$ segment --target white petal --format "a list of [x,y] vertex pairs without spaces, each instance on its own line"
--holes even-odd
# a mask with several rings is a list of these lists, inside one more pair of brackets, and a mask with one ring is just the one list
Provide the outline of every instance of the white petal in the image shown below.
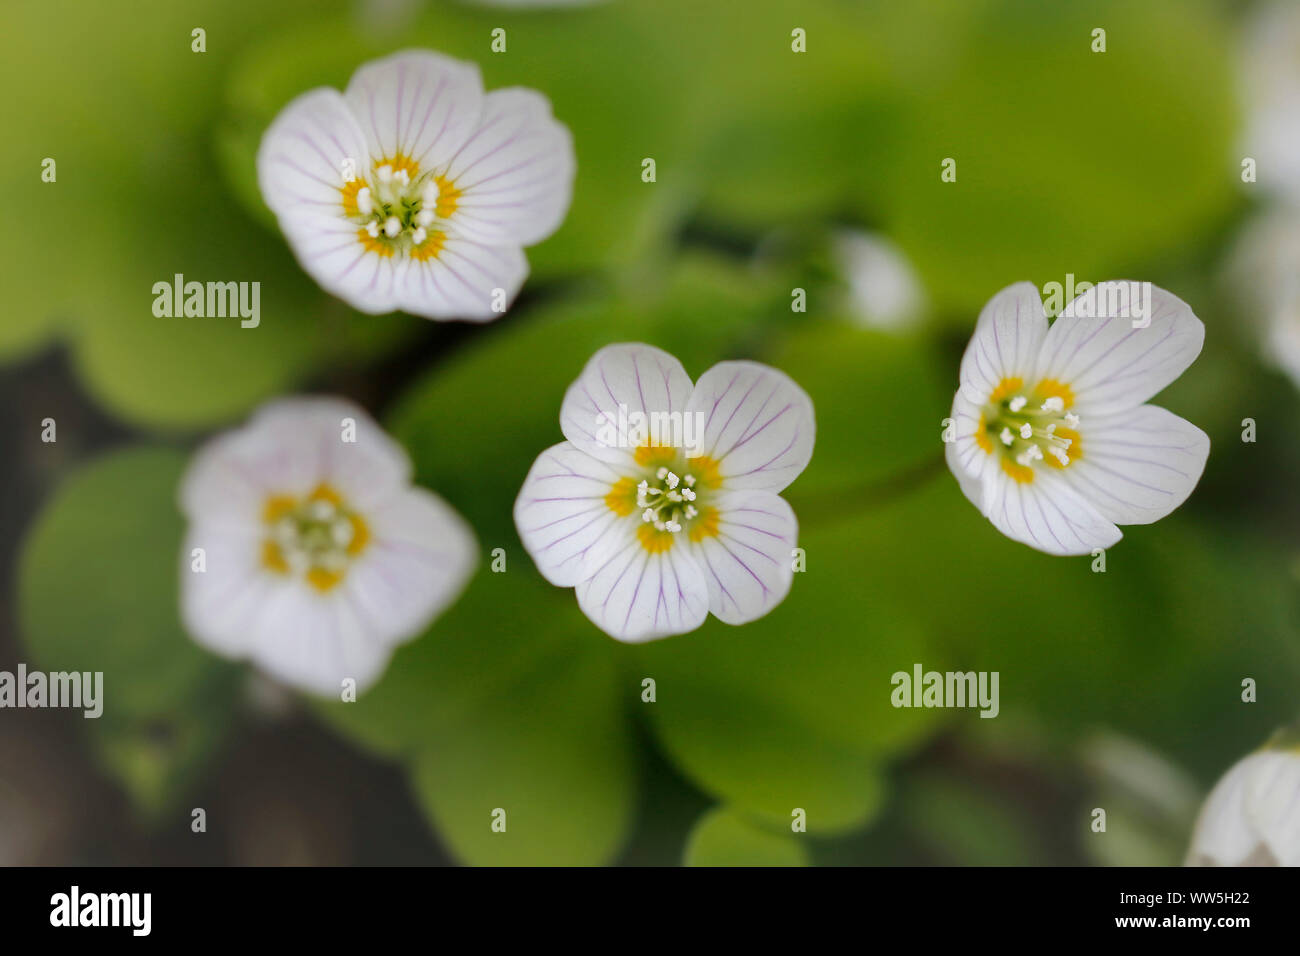
[[1264,757],[1252,770],[1247,782],[1245,798],[1245,811],[1251,826],[1257,832],[1273,858],[1281,866],[1300,866],[1300,756],[1293,751],[1268,750],[1258,756]]
[[262,510],[269,495],[305,496],[322,483],[331,484],[354,507],[363,511],[374,502],[384,500],[410,480],[411,466],[405,451],[360,407],[348,401],[327,396],[279,399],[261,407],[246,426],[216,437],[197,452],[181,484],[181,509],[191,519],[243,527],[260,522]]
[[411,259],[405,262],[398,273],[394,296],[398,307],[409,313],[435,319],[456,319],[484,322],[500,318],[512,303],[528,273],[528,262],[519,246],[494,246],[457,236],[447,236],[437,256],[422,261]]
[[1146,404],[1135,411],[1086,420],[1078,451],[1072,450],[1072,464],[1061,472],[1066,481],[1107,519],[1118,524],[1147,524],[1164,517],[1184,502],[1198,483],[1209,453],[1210,439],[1201,429],[1162,408]]
[[974,334],[963,356],[960,368],[960,386],[970,401],[982,405],[1004,379],[1022,378],[1026,387],[1033,385],[1028,380],[1047,330],[1047,319],[1038,289],[1030,282],[1020,282],[999,291],[981,311]]
[[811,458],[815,437],[815,420],[812,402],[804,390],[783,372],[756,362],[720,362],[701,376],[687,406],[687,419],[702,436],[691,456],[705,455],[719,462],[718,470],[726,489],[752,489],[778,492],[790,484],[802,471]]
[[978,473],[972,473],[963,462],[963,456],[956,442],[947,442],[945,446],[945,459],[951,471],[956,478],[963,494],[978,508],[984,511],[984,493],[983,470],[989,457],[971,441],[967,453],[970,458],[971,469],[979,467]]
[[[370,685],[380,675],[391,654],[390,644],[371,632],[368,624],[344,598],[342,588],[322,595],[298,579],[269,572],[258,565],[260,538],[249,535],[241,537],[223,529],[197,525],[191,528],[182,557],[182,615],[187,630],[199,643],[231,659],[248,659],[285,684],[326,695],[339,694],[344,679],[354,679],[359,689]],[[207,569],[203,574],[191,572],[188,557],[190,547],[205,547]]]
[[531,245],[551,235],[560,226],[571,202],[576,163],[570,131],[553,117],[549,100],[537,92],[517,87],[493,91],[486,96],[480,124],[451,162],[446,176],[460,192],[452,218],[457,233],[486,242]]
[[1239,761],[1224,774],[1205,801],[1197,820],[1187,858],[1189,865],[1234,866],[1265,862],[1286,866],[1300,865],[1300,756],[1285,750],[1266,749],[1252,754]]
[[1035,469],[1032,482],[1022,483],[1013,480],[1000,469],[990,469],[985,480],[985,512],[994,525],[1008,537],[1041,551],[1056,555],[1086,555],[1097,549],[1105,549],[1115,544],[1122,536],[1118,528],[1075,492],[1058,476],[1047,468]]
[[[1186,303],[1167,291],[1151,285],[1124,280],[1099,283],[1067,305],[1044,339],[1036,377],[1055,379],[1071,387],[1075,401],[1074,411],[1084,418],[1136,408],[1176,379],[1201,352],[1205,328]],[[1134,328],[1134,321],[1150,325]]]
[[479,122],[483,107],[483,88],[478,66],[428,51],[411,49],[361,66],[352,76],[344,96],[365,135],[372,159],[380,161],[403,155],[418,162],[422,169],[441,169],[464,144]]
[[947,443],[945,454],[947,462],[959,480],[971,479],[980,480],[989,464],[996,464],[995,457],[979,445],[977,436],[983,416],[980,407],[968,399],[961,390],[957,390],[950,416],[953,420],[953,441]]
[[364,136],[339,92],[323,88],[305,93],[293,100],[274,120],[262,138],[257,159],[259,183],[264,200],[286,226],[317,229],[327,226],[338,226],[343,221],[342,188],[348,180],[348,168],[358,174],[364,172],[370,159]]
[[709,596],[703,573],[684,543],[675,542],[668,551],[651,554],[642,546],[636,533],[636,523],[628,522],[616,526],[621,539],[590,577],[577,585],[576,592],[580,607],[590,620],[612,637],[625,642],[637,643],[692,631],[704,622],[709,610]]
[[[628,460],[647,432],[660,443],[673,445],[671,421],[681,421],[694,387],[679,360],[662,350],[643,344],[615,344],[603,348],[592,356],[575,382],[567,390],[561,409],[560,424],[565,437],[578,448],[604,461],[621,463]],[[667,422],[670,427],[663,429],[654,427],[657,422]]]
[[783,600],[790,590],[793,576],[793,551],[797,543],[798,523],[790,506],[778,495],[764,491],[723,492],[711,500],[710,505],[719,509],[718,534],[704,538],[691,547],[697,562],[703,569],[709,597],[709,611],[728,624],[743,624],[763,616]]
[[406,641],[424,631],[429,622],[457,598],[474,572],[478,551],[474,534],[466,522],[443,500],[427,490],[416,487],[407,489],[362,514],[372,536],[365,549],[348,569],[342,587],[343,597],[356,607],[359,618],[367,623],[371,633],[389,643]]
[[623,475],[617,470],[565,441],[544,451],[531,468],[514,506],[514,518],[522,543],[545,578],[557,586],[574,587],[608,559],[611,550],[624,546],[627,524],[635,524],[636,516],[620,515],[609,507],[606,497]]

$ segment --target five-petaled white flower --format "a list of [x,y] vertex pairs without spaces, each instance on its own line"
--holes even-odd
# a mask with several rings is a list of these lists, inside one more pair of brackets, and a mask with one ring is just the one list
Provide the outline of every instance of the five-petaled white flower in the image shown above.
[[1008,537],[1058,556],[1085,554],[1114,545],[1122,536],[1116,524],[1148,524],[1170,513],[1186,499],[1198,481],[1209,453],[1209,439],[1199,428],[1160,407],[1144,403],[1178,377],[1201,352],[1205,328],[1184,301],[1147,283],[1109,282],[1090,287],[1063,310],[1050,328],[1038,290],[1026,281],[1001,290],[985,307],[962,360],[946,457],[965,495]]
[[544,240],[560,226],[570,204],[576,166],[570,132],[552,116],[548,99],[526,88],[504,88],[484,94],[478,66],[426,51],[405,51],[362,66],[354,73],[344,94],[326,87],[305,93],[286,106],[264,135],[257,160],[261,191],[304,269],[325,289],[368,314],[400,310],[430,318],[486,321],[506,311],[529,271],[522,247]]
[[380,676],[395,647],[420,633],[461,591],[476,564],[477,546],[471,529],[442,499],[411,483],[411,465],[405,453],[361,408],[338,398],[301,398],[275,401],[259,410],[247,425],[216,437],[197,453],[182,482],[179,501],[189,524],[182,555],[182,614],[188,631],[198,642],[227,657],[251,659],[278,680],[312,691],[337,694],[348,677],[362,690]]
[[1189,866],[1300,866],[1300,752],[1293,739],[1288,743],[1279,742],[1239,760],[1218,782],[1204,803],[1195,826],[1186,861]]
[[618,344],[598,351],[566,394],[559,419],[567,440],[544,451],[530,470],[515,505],[515,521],[522,540],[541,573],[554,585],[575,588],[580,607],[597,626],[620,641],[639,642],[687,632],[701,625],[710,611],[726,623],[741,624],[764,615],[783,599],[791,587],[798,522],[779,492],[796,478],[811,458],[815,429],[813,406],[807,394],[783,372],[752,362],[723,362],[706,371],[694,386],[679,360],[661,350],[642,344]]

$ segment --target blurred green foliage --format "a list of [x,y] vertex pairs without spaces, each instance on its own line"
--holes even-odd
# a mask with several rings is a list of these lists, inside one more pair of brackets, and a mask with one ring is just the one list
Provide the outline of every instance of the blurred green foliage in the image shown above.
[[[1295,392],[1262,374],[1200,273],[1234,216],[1230,24],[1220,4],[1166,0],[862,2],[703,4],[689,0],[618,0],[584,9],[526,12],[431,1],[395,28],[358,20],[356,3],[136,3],[128,32],[109,8],[67,0],[20,0],[7,11],[6,70],[41,78],[10,99],[12,136],[0,167],[33,224],[0,237],[9,274],[0,357],[15,358],[62,339],[87,390],[106,411],[152,436],[214,429],[280,392],[372,376],[422,334],[422,319],[358,316],[302,275],[258,195],[254,157],[262,131],[289,98],[322,83],[342,87],[359,63],[395,49],[425,45],[481,64],[488,89],[518,83],[542,90],[574,133],[580,163],[573,206],[562,230],[528,253],[534,274],[520,309],[419,370],[383,418],[414,459],[418,482],[441,493],[475,528],[485,553],[504,548],[509,573],[480,571],[461,600],[395,657],[383,680],[354,704],[315,703],[319,717],[356,745],[403,764],[431,825],[459,859],[475,863],[601,863],[614,859],[647,814],[639,798],[647,746],[717,805],[685,838],[684,860],[695,865],[832,861],[865,832],[890,853],[881,819],[900,824],[937,860],[959,863],[1055,862],[984,780],[910,764],[926,746],[970,722],[1035,729],[1013,752],[1059,782],[1088,733],[1109,727],[1153,747],[1206,783],[1293,711],[1299,668],[1290,541],[1246,500],[1274,501],[1295,483]],[[582,617],[571,592],[546,586],[517,542],[510,507],[535,456],[558,440],[561,395],[594,350],[615,341],[647,341],[675,353],[694,377],[722,358],[752,357],[784,368],[813,395],[820,429],[813,463],[789,490],[809,562],[781,607],[742,629],[711,620],[695,634],[634,648],[607,639]],[[1151,277],[1191,300],[1210,328],[1206,353],[1162,403],[1205,426],[1216,443],[1204,486],[1183,514],[1129,531],[1097,575],[1085,559],[1049,558],[1002,538],[962,496],[940,460],[939,424],[950,408],[958,349],[988,295],[1016,280],[1064,278]],[[184,454],[143,446],[90,462],[55,491],[24,543],[18,597],[23,638],[41,667],[105,671],[113,705],[87,729],[97,754],[147,815],[166,814],[236,726],[235,669],[202,651],[183,634],[175,611],[181,524],[172,501]],[[855,326],[816,294],[835,285],[812,250],[844,222],[885,231],[915,263],[935,307],[927,325],[892,335]],[[1000,671],[1003,717],[890,707],[889,676],[920,661],[927,669]],[[263,323],[153,317],[151,285],[172,277],[261,281]],[[1140,810],[1117,812],[1114,837],[1133,851],[1095,854],[1105,862],[1168,860],[1172,839],[1143,829]],[[1237,420],[1255,408],[1281,408],[1257,450],[1238,441]],[[815,275],[808,314],[790,313],[791,287]],[[59,54],[11,38],[46,34],[58,24]],[[1084,837],[1090,793],[1081,787],[1069,812]],[[1239,703],[1242,676],[1260,680],[1259,703]],[[508,28],[508,54],[489,54],[489,30]],[[807,836],[788,832],[792,807],[807,810]],[[207,54],[189,52],[192,27],[207,29]],[[39,180],[44,156],[58,159],[58,183]],[[808,54],[790,52],[792,28],[807,30]],[[1107,53],[1090,52],[1095,26],[1107,29]],[[943,158],[957,159],[957,182],[940,181]],[[657,182],[641,182],[642,158],[657,160]],[[490,830],[492,808],[506,810],[506,833]],[[656,680],[656,702],[641,700],[644,678]]]

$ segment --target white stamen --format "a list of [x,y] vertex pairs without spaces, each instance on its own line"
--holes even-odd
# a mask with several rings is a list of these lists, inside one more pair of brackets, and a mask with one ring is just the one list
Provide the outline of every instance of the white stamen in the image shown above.
[[683,480],[688,487],[693,487],[696,481],[695,477],[691,474],[686,474]]
[[331,528],[331,535],[335,543],[341,547],[345,547],[352,541],[353,535],[353,527],[351,521],[344,519],[340,519],[335,521]]
[[428,209],[423,209],[415,215],[415,221],[418,226],[428,228],[434,221],[435,217],[433,212]]
[[421,244],[427,237],[427,233],[425,229],[421,227],[416,229],[412,234],[412,240],[415,245]]
[[423,188],[421,196],[423,206],[435,206],[439,198],[440,190],[435,178],[430,178]]
[[1023,396],[1015,396],[1010,402],[1008,407],[1013,413],[1018,412],[1027,404],[1027,399]]
[[1055,446],[1051,446],[1049,450],[1062,466],[1069,465],[1070,459],[1067,453],[1062,448]]
[[379,231],[379,227],[377,221],[371,220],[366,226],[366,233],[373,238],[377,238]]
[[685,518],[692,519],[698,515],[698,511],[694,506],[688,505],[685,510]]
[[656,473],[658,479],[661,480],[667,479],[666,478],[669,473],[667,467],[660,467]]
[[675,473],[669,472],[668,473],[665,478],[666,483],[669,489],[676,489],[680,481],[679,477]]
[[672,533],[675,533],[681,531],[681,525],[675,521],[669,521],[666,525],[667,530]]
[[384,164],[377,169],[377,177],[381,183],[387,183],[391,181],[394,175],[392,165]]
[[1014,436],[1008,427],[1004,427],[1000,434],[1000,438],[1004,445],[1011,446],[1014,441]]
[[688,488],[685,488],[681,493],[683,498],[688,501],[692,501],[696,500],[696,493]]
[[1078,416],[1072,413],[1066,413],[1064,417],[1067,424],[1072,428],[1077,428],[1080,422],[1080,420]]
[[647,508],[642,514],[642,521],[648,523],[655,521],[654,513],[652,509]]
[[358,210],[362,215],[368,216],[372,214],[373,210],[373,204],[371,191],[368,186],[360,189],[356,196],[356,202]]
[[409,185],[410,180],[409,175],[406,169],[399,169],[394,177],[402,186]]
[[1041,409],[1047,411],[1056,412],[1060,412],[1064,411],[1064,401],[1062,397],[1058,396],[1051,396],[1043,402]]
[[384,225],[384,232],[390,238],[394,238],[400,233],[402,226],[400,221],[397,217],[390,216],[386,221]]
[[335,516],[335,508],[330,502],[322,500],[318,500],[311,503],[309,507],[309,513],[311,517],[319,521],[323,521],[331,519]]
[[1019,432],[1021,439],[1030,439],[1033,435],[1033,427],[1027,422],[1021,425]]

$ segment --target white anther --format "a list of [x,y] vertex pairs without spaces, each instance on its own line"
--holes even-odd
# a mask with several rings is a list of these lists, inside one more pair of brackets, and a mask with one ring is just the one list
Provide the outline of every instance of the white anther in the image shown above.
[[396,217],[391,216],[385,221],[384,228],[385,235],[390,238],[394,238],[400,233],[402,226],[400,220]]
[[322,521],[335,517],[335,507],[329,501],[321,500],[312,501],[309,507],[309,513],[311,517],[317,520]]
[[653,525],[656,530],[662,531],[666,530],[665,523],[661,520],[656,520]]
[[1027,399],[1023,396],[1017,396],[1012,398],[1009,404],[1009,408],[1013,413],[1018,412],[1027,404]]
[[360,189],[356,195],[356,202],[358,210],[362,215],[368,216],[372,214],[373,210],[373,204],[371,191],[368,186]]
[[410,180],[409,175],[406,169],[399,169],[394,177],[402,186],[409,185]]
[[642,521],[648,523],[655,521],[655,516],[652,509],[647,508],[642,514]]
[[331,537],[336,544],[341,547],[345,547],[352,542],[354,532],[352,524],[348,519],[340,519],[335,521],[331,528]]
[[698,511],[694,506],[688,505],[685,509],[684,513],[686,518],[691,519],[698,515]]
[[690,489],[688,488],[682,490],[681,494],[684,499],[688,501],[692,501],[696,500],[696,493]]
[[1064,417],[1068,425],[1072,428],[1077,428],[1080,422],[1080,420],[1078,416],[1072,413],[1066,413]]
[[1055,423],[1052,423],[1047,426],[1045,430],[1046,435],[1050,438],[1053,437],[1057,426]]
[[412,234],[412,240],[415,245],[421,244],[427,237],[427,233],[425,229],[421,227],[416,229]]
[[667,530],[672,533],[675,533],[681,531],[681,525],[675,521],[669,521],[666,525]]
[[680,481],[678,476],[670,471],[665,478],[667,485],[670,489],[676,489]]
[[432,206],[437,203],[440,193],[439,187],[435,178],[430,178],[424,186],[421,195],[422,204],[426,206]]
[[669,473],[667,467],[660,467],[656,473],[658,479],[661,480],[667,479],[666,478]]
[[377,177],[381,183],[387,183],[392,180],[394,173],[393,168],[389,164],[384,164],[377,168]]
[[696,481],[695,477],[691,474],[685,475],[683,480],[685,484],[689,487],[693,487]]
[[423,209],[415,215],[415,221],[418,226],[428,228],[434,221],[435,217],[433,212],[428,209]]
[[1020,427],[1019,434],[1022,439],[1030,439],[1033,435],[1033,427],[1027,422]]
[[1049,450],[1062,466],[1070,465],[1070,457],[1061,447],[1052,446]]
[[1013,434],[1008,427],[1004,427],[1000,434],[1000,438],[1004,445],[1009,446],[1013,445],[1014,439]]
[[1060,412],[1064,411],[1064,401],[1062,397],[1058,396],[1051,396],[1045,400],[1041,406],[1042,410],[1054,412]]
[[682,501],[682,495],[678,492],[670,489],[665,496],[668,501],[676,503]]
[[379,227],[377,221],[371,220],[366,226],[366,233],[373,238],[377,238],[379,231]]

